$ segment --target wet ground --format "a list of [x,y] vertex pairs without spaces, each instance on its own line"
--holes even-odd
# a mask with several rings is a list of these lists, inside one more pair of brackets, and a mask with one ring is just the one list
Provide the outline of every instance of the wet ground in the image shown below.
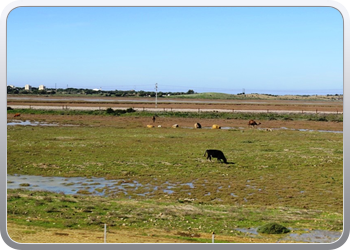
[[[6,124],[9,126],[21,125],[24,126],[60,126],[60,124],[58,123],[51,123],[35,121],[27,120],[13,120],[9,122]],[[290,130],[308,132],[306,131],[312,132],[316,131],[317,132],[322,132],[339,133],[343,133],[343,131],[325,130],[304,129],[304,128],[297,129],[293,128],[282,127],[278,128],[272,128],[274,129],[266,128],[256,128],[259,130],[266,130],[270,131],[275,130]],[[226,126],[220,128],[224,130],[233,129],[245,130],[244,129],[246,128],[242,127],[232,127]],[[192,127],[182,126],[182,128],[190,129],[194,129],[194,127]],[[63,125],[66,126],[77,126],[79,125],[65,124]],[[202,129],[212,129],[212,127],[204,127],[203,125]]]
[[[306,233],[299,233],[301,234],[293,233],[293,231],[297,230],[301,230],[300,229],[295,229],[289,228],[292,232],[285,235],[285,236],[280,239],[279,241],[295,241],[299,242],[316,243],[332,243],[336,241],[341,237],[342,233],[342,232],[331,231],[323,230],[315,230],[301,229]],[[251,235],[252,237],[256,237],[259,233],[257,232],[257,228],[238,228],[235,230]]]
[[193,183],[174,183],[166,182],[159,186],[155,186],[150,184],[142,184],[136,181],[128,181],[123,179],[117,180],[109,180],[102,178],[68,177],[70,178],[62,177],[49,177],[26,175],[7,175],[7,189],[13,189],[22,188],[35,191],[44,190],[54,192],[60,192],[71,195],[74,194],[88,194],[106,196],[122,193],[126,196],[130,195],[129,192],[141,196],[150,195],[162,187],[162,191],[167,194],[171,194],[175,191],[171,190],[179,186],[187,186],[194,189]]
[[[129,191],[138,195],[143,196],[161,188],[150,184],[142,184],[136,181],[114,180],[108,180],[104,178],[64,177],[49,177],[25,175],[7,175],[7,189],[17,189],[19,188],[31,190],[43,190],[73,195],[73,194],[92,195],[100,195],[104,196],[113,193],[122,193],[127,196]],[[331,243],[337,241],[341,236],[341,232],[321,230],[314,230],[300,229],[305,231],[305,233],[292,233],[297,229],[291,229],[291,233],[287,234],[279,240],[282,241],[290,241],[316,243]],[[180,186],[186,186],[193,189],[195,187],[194,183],[171,183],[167,182],[162,185],[162,191],[167,194],[171,194],[173,188]],[[254,238],[258,235],[257,228],[238,228],[235,230],[245,233]],[[232,193],[231,195],[236,195]]]

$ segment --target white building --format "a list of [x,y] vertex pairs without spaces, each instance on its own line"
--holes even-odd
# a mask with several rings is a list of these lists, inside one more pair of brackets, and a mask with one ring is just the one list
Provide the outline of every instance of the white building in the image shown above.
[[32,90],[32,86],[28,84],[26,85],[25,86],[25,90],[31,91]]
[[43,85],[40,85],[39,88],[39,90],[45,90],[47,88]]

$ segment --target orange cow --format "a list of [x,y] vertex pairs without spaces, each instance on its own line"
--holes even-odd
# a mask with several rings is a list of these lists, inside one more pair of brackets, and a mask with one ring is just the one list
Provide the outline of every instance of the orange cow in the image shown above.
[[257,122],[253,120],[249,120],[248,125],[252,127],[253,127],[257,126],[261,124],[260,121],[258,124]]

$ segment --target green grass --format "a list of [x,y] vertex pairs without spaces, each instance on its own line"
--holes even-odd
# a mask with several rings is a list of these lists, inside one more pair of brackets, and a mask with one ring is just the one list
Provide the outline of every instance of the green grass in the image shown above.
[[[189,227],[201,228],[202,232],[216,231],[226,235],[235,227],[256,227],[271,222],[281,223],[287,227],[304,228],[310,227],[331,230],[342,230],[343,194],[343,135],[335,133],[307,132],[282,130],[272,133],[256,130],[246,130],[244,134],[237,130],[204,130],[161,128],[149,129],[140,127],[86,126],[77,127],[7,126],[7,173],[50,176],[91,176],[132,181],[159,187],[150,195],[140,196],[130,191],[130,200],[120,194],[116,194],[111,190],[106,190],[110,197],[93,197],[88,195],[68,196],[43,192],[34,192],[19,190],[8,190],[8,218],[18,223],[55,227],[101,226],[109,218],[114,226],[141,227],[173,228],[185,230]],[[203,155],[205,150],[213,147],[223,151],[229,163],[208,162]],[[193,183],[194,188],[184,185],[178,185],[173,189],[174,193],[166,194],[163,190],[167,188],[168,183]],[[161,218],[156,217],[161,213],[166,216]],[[192,201],[189,203],[183,202],[186,198]]]
[[[342,215],[337,213],[327,213],[317,210],[299,210],[290,208],[274,207],[242,206],[222,205],[184,204],[168,201],[146,200],[110,199],[105,197],[84,196],[76,195],[65,195],[40,191],[8,190],[7,207],[8,220],[22,225],[61,228],[103,228],[105,223],[110,227],[115,229],[122,228],[156,228],[166,230],[177,230],[183,232],[194,230],[198,233],[209,233],[214,232],[221,235],[241,235],[235,228],[259,227],[272,221],[281,221],[285,226],[295,228],[317,228],[337,230],[342,230]],[[179,235],[184,237],[187,235]]]

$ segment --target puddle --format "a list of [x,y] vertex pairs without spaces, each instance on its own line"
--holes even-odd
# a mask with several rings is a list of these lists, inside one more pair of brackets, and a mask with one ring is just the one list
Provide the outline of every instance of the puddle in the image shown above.
[[[104,178],[99,178],[91,177],[93,178],[77,177],[49,177],[26,175],[7,175],[7,189],[15,189],[19,188],[36,191],[44,190],[52,192],[61,192],[65,194],[88,194],[106,196],[121,193],[125,195],[129,195],[129,191],[134,194],[142,196],[150,195],[154,192],[161,188],[150,184],[142,184],[136,181],[127,181],[122,179],[116,180],[107,180]],[[160,186],[165,188],[161,189],[164,193],[169,194],[175,193],[172,189],[178,186],[189,186],[190,188],[194,188],[194,183],[182,183],[174,184],[167,182]]]
[[[320,130],[302,129],[296,129],[284,127],[279,127],[281,128],[275,128],[271,129],[272,131],[275,130],[288,130],[306,132],[320,132],[337,133],[343,133],[343,131],[324,130]],[[223,130],[243,130],[246,128],[242,127],[233,127],[225,126],[220,128]],[[190,129],[195,129],[192,127],[184,126],[180,126],[181,128]],[[266,128],[257,128],[257,130],[265,131],[268,129]],[[212,129],[212,127],[204,127],[203,125],[202,129]]]
[[[25,121],[19,120],[12,120],[12,121],[7,123],[7,126],[14,126],[18,125],[27,126],[61,126],[57,123],[50,123],[34,121],[26,120]],[[78,125],[72,125],[66,124],[62,126],[80,126]]]
[[[304,229],[305,233],[301,233],[299,234],[295,233],[291,233],[285,234],[286,235],[278,240],[281,241],[293,241],[309,243],[332,243],[336,241],[341,237],[342,233],[342,232],[335,231],[319,230],[310,230]],[[236,228],[235,230],[252,235],[252,237],[255,237],[260,234],[257,232],[257,228]],[[288,228],[291,230],[295,230],[296,229],[292,229]]]
[[51,124],[43,122],[33,121],[28,120],[24,121],[19,120],[15,120],[11,122],[8,122],[7,125],[10,126],[18,125],[29,126],[57,126],[60,124],[53,123]]
[[302,129],[298,129],[298,131],[309,132],[321,132],[336,133],[343,133],[343,131],[338,131],[324,130],[316,130]]

